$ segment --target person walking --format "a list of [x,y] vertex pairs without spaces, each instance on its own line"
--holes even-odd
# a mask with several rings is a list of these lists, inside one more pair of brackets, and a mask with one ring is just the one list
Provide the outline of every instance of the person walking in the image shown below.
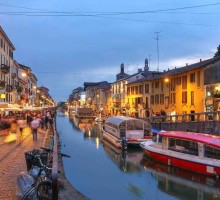
[[33,120],[30,125],[31,125],[32,132],[33,136],[33,141],[37,141],[37,134],[38,128],[40,125],[40,121],[35,117],[33,117]]

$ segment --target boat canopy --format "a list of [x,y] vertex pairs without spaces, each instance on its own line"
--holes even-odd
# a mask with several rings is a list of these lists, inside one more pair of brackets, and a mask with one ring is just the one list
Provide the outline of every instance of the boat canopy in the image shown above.
[[[115,116],[113,117],[109,117],[106,122],[108,122],[114,124],[118,126],[120,126],[120,124],[126,121],[142,121],[142,120],[130,117],[124,116]],[[144,121],[143,122],[144,124]]]
[[181,139],[184,140],[188,140],[202,143],[218,148],[220,148],[220,136],[213,135],[200,133],[189,132],[179,131],[167,131],[165,132],[159,132],[158,134],[159,136],[163,136],[171,138]]

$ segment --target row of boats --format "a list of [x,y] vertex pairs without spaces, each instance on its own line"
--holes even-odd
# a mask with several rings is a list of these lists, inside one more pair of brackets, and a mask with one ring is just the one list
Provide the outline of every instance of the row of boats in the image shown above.
[[113,145],[119,149],[126,149],[131,147],[129,146],[140,146],[146,155],[151,158],[164,164],[181,168],[210,176],[214,176],[219,177],[220,173],[220,136],[213,135],[207,134],[190,132],[178,131],[156,131],[152,129],[150,123],[141,119],[139,119],[123,116],[114,116],[107,119],[103,125],[103,138]]

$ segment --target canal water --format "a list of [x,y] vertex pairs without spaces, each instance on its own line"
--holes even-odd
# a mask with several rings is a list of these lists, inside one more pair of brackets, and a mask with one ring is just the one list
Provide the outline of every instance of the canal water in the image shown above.
[[80,122],[71,118],[63,113],[57,113],[57,130],[60,135],[62,143],[62,152],[71,155],[71,158],[63,158],[66,176],[73,186],[79,191],[92,200],[171,200],[175,199],[194,200],[215,200],[220,199],[220,182],[216,179],[204,176],[177,168],[162,165],[147,158],[143,153],[141,149],[137,148],[130,149],[126,152],[119,151],[103,140],[101,128],[101,124],[97,124],[93,122]]

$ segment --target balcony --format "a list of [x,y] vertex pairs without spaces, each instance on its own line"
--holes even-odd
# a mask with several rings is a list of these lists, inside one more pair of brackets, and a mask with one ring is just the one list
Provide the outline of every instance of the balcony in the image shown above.
[[21,93],[23,90],[23,88],[22,87],[18,85],[17,88],[17,93]]
[[1,68],[2,73],[7,74],[10,72],[10,66],[8,66],[4,64],[3,65],[2,63]]
[[16,73],[12,73],[11,76],[12,79],[15,79],[17,75]]
[[4,81],[0,81],[0,89],[2,89],[0,90],[5,89],[5,82]]
[[13,88],[11,85],[6,85],[6,92],[12,92]]

